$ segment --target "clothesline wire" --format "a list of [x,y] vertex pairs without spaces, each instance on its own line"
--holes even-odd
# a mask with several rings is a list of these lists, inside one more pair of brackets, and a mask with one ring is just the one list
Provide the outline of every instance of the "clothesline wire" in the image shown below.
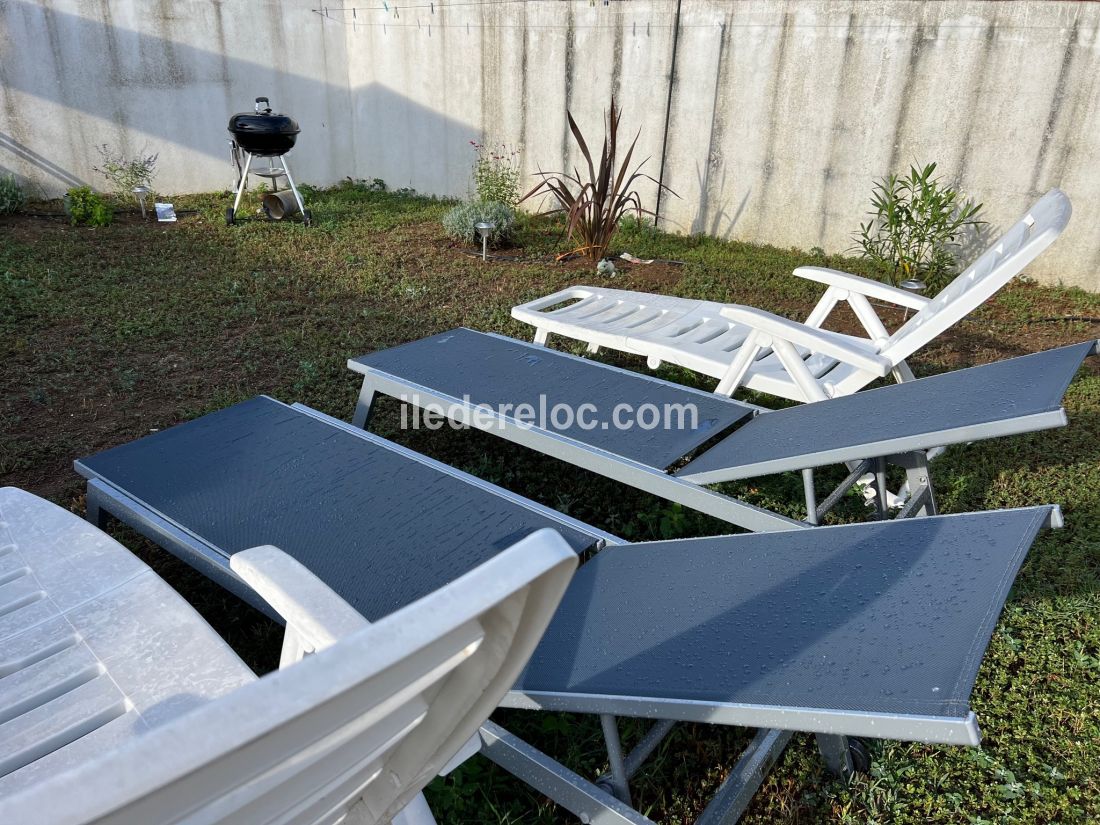
[[[477,21],[471,22],[444,22],[427,18],[415,18],[415,22],[404,22],[399,18],[381,21],[370,21],[341,19],[330,15],[334,11],[349,11],[350,9],[323,8],[310,10],[329,21],[352,27],[395,28],[423,29],[434,26],[440,28],[553,30],[602,29],[622,29],[625,25],[608,23],[600,24],[568,23],[556,24],[518,22],[514,23]],[[837,29],[849,30],[872,29],[917,28],[919,24],[896,21],[870,22],[807,23],[776,21],[717,21],[708,23],[680,22],[679,29],[756,28]],[[1030,31],[1049,30],[1066,30],[1066,26],[996,25],[997,31],[1026,30]],[[976,23],[943,24],[938,25],[939,30],[987,30],[990,24]],[[657,22],[634,20],[634,29],[670,29],[676,27],[675,22]],[[497,0],[491,3],[470,1],[466,3],[453,3],[449,5],[501,5],[506,2],[530,2],[534,0]],[[413,6],[392,6],[391,11],[398,13]],[[361,11],[386,11],[380,8],[368,8]],[[626,17],[624,13],[615,13],[614,16]],[[561,0],[545,0],[555,2]]]

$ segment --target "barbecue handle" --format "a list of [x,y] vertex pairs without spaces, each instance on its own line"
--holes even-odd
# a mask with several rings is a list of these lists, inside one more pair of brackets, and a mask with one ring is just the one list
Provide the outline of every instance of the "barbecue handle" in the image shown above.
[[270,100],[266,97],[256,97],[255,102],[256,106],[255,106],[257,114],[260,110],[260,104],[263,103],[268,105],[268,108],[270,108]]

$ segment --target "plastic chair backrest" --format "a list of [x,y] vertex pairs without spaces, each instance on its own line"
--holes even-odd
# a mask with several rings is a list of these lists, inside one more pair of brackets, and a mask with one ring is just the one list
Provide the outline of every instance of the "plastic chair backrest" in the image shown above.
[[881,352],[895,362],[899,363],[965,317],[1004,286],[1017,275],[1055,240],[1066,226],[1071,215],[1071,205],[1068,197],[1060,189],[1051,189],[1015,224],[923,308],[894,332]]
[[541,637],[577,565],[577,556],[556,532],[546,529],[536,532],[446,586],[292,666],[270,674],[74,768],[0,800],[0,822],[47,821],[54,823],[231,823],[258,822],[337,823],[354,804],[357,822],[386,822],[403,808],[475,733],[516,679]]

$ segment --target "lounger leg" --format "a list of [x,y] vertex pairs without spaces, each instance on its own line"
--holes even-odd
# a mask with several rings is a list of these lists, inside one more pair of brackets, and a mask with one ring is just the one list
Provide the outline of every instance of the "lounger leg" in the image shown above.
[[570,770],[490,720],[479,729],[483,744],[481,752],[492,761],[580,818],[582,822],[594,825],[653,825],[653,822],[596,785]]
[[110,515],[104,507],[100,496],[92,485],[88,485],[86,491],[86,514],[85,519],[94,526],[101,530],[105,529]]
[[802,472],[807,513],[806,521],[815,525],[819,523],[818,516],[818,512],[813,470],[812,468],[805,468]]
[[[624,772],[629,781],[641,768],[652,753],[668,735],[676,724],[674,720],[663,720],[655,723],[636,746],[623,757]],[[609,787],[611,782],[611,776],[609,772],[596,779],[596,784]]]
[[815,524],[821,520],[868,471],[872,465],[868,459],[860,462],[848,462],[850,473],[826,498],[817,508]]
[[537,328],[534,336],[533,343],[539,346],[546,346],[548,342],[549,330]]
[[818,748],[829,771],[838,777],[847,778],[853,771],[853,765],[847,736],[823,734],[818,733],[816,737]]
[[928,463],[928,456],[923,450],[893,457],[892,460],[906,470],[909,499],[899,513],[899,517],[922,516],[935,515],[937,511]]
[[886,483],[886,462],[885,458],[877,458],[875,463],[876,505],[877,515],[880,520],[885,519],[888,513],[888,509]]
[[897,383],[902,383],[915,380],[915,376],[905,361],[901,361],[892,371],[892,375]]
[[375,394],[375,389],[366,376],[362,384],[355,411],[352,420],[353,426],[360,428],[365,429],[369,420]]
[[422,793],[415,796],[410,803],[391,820],[391,825],[436,825],[436,821]]
[[587,347],[587,352],[590,354],[599,354],[599,345],[594,343],[589,343]]
[[696,821],[696,825],[732,825],[737,822],[748,806],[762,782],[787,745],[793,733],[787,731],[760,729],[757,733],[711,801]]
[[616,718],[609,714],[601,714],[600,719],[608,754],[611,776],[610,782],[614,795],[621,801],[629,805],[632,804],[630,799],[629,782],[626,771]]

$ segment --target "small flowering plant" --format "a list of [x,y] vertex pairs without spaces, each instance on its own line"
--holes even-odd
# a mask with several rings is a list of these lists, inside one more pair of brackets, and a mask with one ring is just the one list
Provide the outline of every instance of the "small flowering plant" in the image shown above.
[[473,177],[478,200],[482,202],[496,202],[513,208],[519,200],[519,184],[520,178],[519,163],[520,153],[517,148],[504,144],[491,147],[471,139],[470,144],[476,153],[476,157],[473,167]]

